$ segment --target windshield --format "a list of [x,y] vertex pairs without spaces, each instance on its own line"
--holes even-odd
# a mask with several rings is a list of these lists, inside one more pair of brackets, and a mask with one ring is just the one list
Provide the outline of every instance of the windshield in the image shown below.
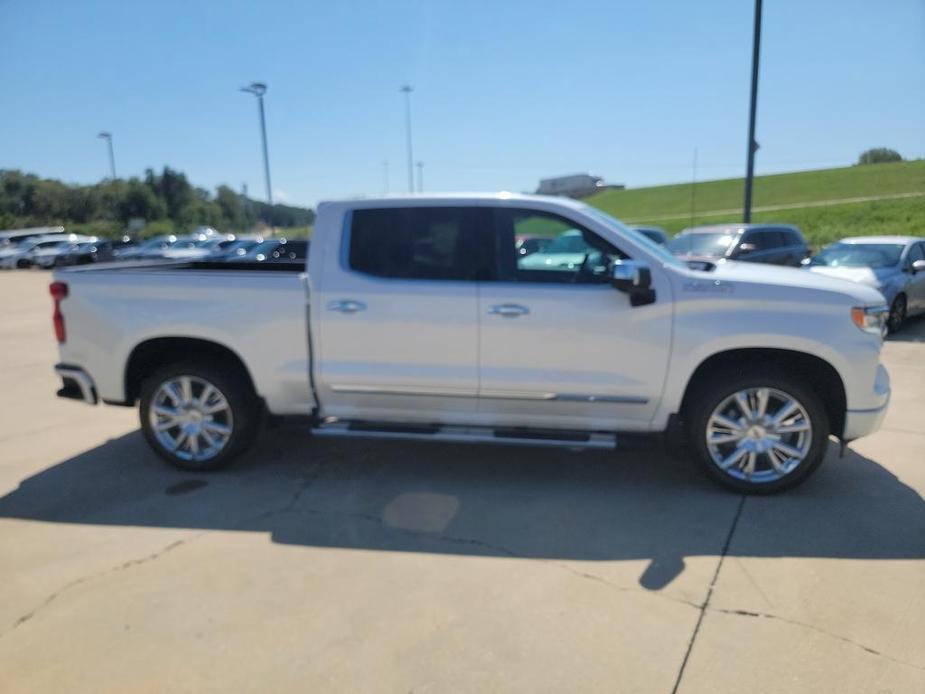
[[667,249],[674,254],[695,255],[710,257],[723,257],[736,240],[737,234],[724,232],[708,233],[694,232],[696,233],[682,233],[670,241]]
[[821,250],[810,262],[810,266],[845,267],[859,267],[880,268],[891,267],[898,264],[905,246],[901,244],[856,244],[836,243]]
[[660,261],[678,267],[684,267],[683,263],[662,246],[656,243],[641,233],[629,227],[610,215],[587,204],[583,210],[620,234],[630,237],[640,245],[644,246],[650,253],[658,257]]

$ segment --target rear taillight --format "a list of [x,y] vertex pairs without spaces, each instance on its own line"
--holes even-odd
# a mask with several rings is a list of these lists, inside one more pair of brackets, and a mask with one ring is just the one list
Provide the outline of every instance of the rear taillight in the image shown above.
[[56,338],[59,343],[64,343],[66,339],[65,323],[63,314],[60,309],[60,302],[68,296],[68,284],[61,282],[54,282],[50,284],[49,290],[54,302],[53,323]]

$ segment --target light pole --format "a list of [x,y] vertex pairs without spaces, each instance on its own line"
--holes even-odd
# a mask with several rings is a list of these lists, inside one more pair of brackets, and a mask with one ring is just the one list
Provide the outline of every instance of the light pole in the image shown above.
[[410,103],[410,95],[414,88],[409,85],[403,85],[400,90],[405,96],[406,129],[407,147],[408,187],[410,192],[414,193],[413,155],[412,150],[411,104]]
[[418,169],[418,192],[423,193],[423,167],[424,165],[422,161],[418,161],[416,165]]
[[267,85],[260,82],[253,82],[249,86],[240,88],[240,91],[250,93],[257,97],[262,140],[265,178],[268,207],[268,221],[271,227],[273,227],[273,202],[266,129],[264,105],[263,97],[267,90]]
[[107,140],[111,175],[112,180],[116,180],[116,171],[113,146],[112,135],[109,131],[103,131],[98,134],[98,138]]
[[747,167],[745,184],[743,214],[743,221],[748,224],[751,220],[752,194],[754,171],[754,156],[758,146],[755,140],[755,131],[757,96],[759,68],[760,44],[762,9],[762,0],[755,0],[755,7],[752,62],[749,121],[748,134]]

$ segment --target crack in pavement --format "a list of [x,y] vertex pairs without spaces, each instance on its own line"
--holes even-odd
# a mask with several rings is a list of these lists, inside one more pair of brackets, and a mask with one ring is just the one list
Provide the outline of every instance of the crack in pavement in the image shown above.
[[925,667],[890,656],[849,638],[821,628],[813,624],[792,619],[773,614],[762,612],[755,612],[744,610],[707,607],[710,612],[744,617],[775,620],[817,632],[830,638],[850,644],[868,653],[901,665],[924,671]]
[[53,592],[29,612],[19,617],[10,627],[0,634],[0,638],[2,638],[33,618],[38,613],[46,608],[63,594],[82,584],[143,564],[151,562],[201,536],[204,532],[173,542],[155,552],[145,556],[125,561],[107,569],[75,579]]
[[672,690],[672,694],[677,694],[688,662],[706,613],[721,569],[728,552],[735,531],[742,513],[747,496],[742,495],[731,523],[721,554],[711,581],[703,604],[699,606],[699,615],[678,672],[676,680]]
[[[45,609],[63,594],[82,584],[140,565],[152,562],[180,547],[188,544],[208,533],[208,531],[201,531],[190,536],[170,543],[157,551],[145,556],[128,560],[106,569],[75,579],[59,588],[46,597],[43,601],[27,613],[17,618],[11,626],[0,633],[0,639],[30,620],[38,613]],[[265,512],[248,516],[236,523],[236,528],[268,515],[288,511],[294,506],[309,487],[316,481],[320,474],[320,465],[316,464],[302,480],[300,484],[287,503],[282,509]]]

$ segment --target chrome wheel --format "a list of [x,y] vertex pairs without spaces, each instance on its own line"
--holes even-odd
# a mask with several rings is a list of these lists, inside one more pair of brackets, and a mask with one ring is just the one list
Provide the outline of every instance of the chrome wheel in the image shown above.
[[727,397],[715,408],[707,421],[706,434],[707,449],[713,463],[725,474],[740,480],[759,483],[773,482],[791,473],[801,465],[809,453],[813,441],[812,422],[805,407],[794,397],[782,391],[765,386],[741,390]]
[[233,420],[231,408],[226,397],[218,388],[201,377],[186,375],[181,375],[162,382],[151,398],[148,416],[151,429],[157,441],[168,453],[184,461],[203,462],[215,458],[227,445],[233,433]]

